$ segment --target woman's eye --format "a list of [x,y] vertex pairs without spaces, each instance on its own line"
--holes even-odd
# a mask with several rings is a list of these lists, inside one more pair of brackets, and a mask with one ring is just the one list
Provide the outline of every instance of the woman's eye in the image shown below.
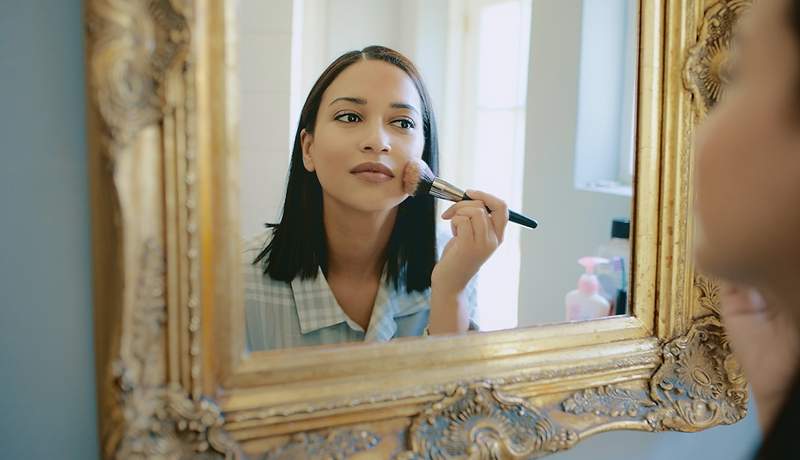
[[403,129],[412,129],[415,127],[414,122],[408,119],[400,119],[392,122],[394,125],[399,127]]
[[336,117],[335,119],[342,122],[349,123],[355,123],[361,120],[360,119],[360,118],[357,114],[353,113],[345,113]]

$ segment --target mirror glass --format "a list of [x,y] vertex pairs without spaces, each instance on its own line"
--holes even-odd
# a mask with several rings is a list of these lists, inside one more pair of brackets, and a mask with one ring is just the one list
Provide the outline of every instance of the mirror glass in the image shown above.
[[[240,230],[247,341],[249,351],[380,341],[438,333],[439,325],[484,332],[568,321],[582,321],[629,313],[631,217],[635,172],[639,14],[636,0],[334,0],[238,0],[236,12],[237,85],[239,98]],[[509,209],[539,221],[536,230],[509,222],[499,246],[481,265],[502,220],[474,205],[465,208],[472,245],[453,245],[453,254],[440,254],[453,234],[452,221],[439,217],[454,203],[439,199],[408,197],[403,189],[406,160],[429,153],[434,123],[438,148],[438,177],[465,190],[483,191],[503,200]],[[343,54],[377,44],[398,52],[418,69],[418,80],[398,63],[360,56],[342,67],[304,112],[304,105],[326,69]],[[425,286],[438,259],[434,289],[409,289],[409,285]],[[313,125],[299,137],[303,114]],[[435,221],[431,216],[429,201],[436,206]],[[420,81],[430,97],[421,97]]]

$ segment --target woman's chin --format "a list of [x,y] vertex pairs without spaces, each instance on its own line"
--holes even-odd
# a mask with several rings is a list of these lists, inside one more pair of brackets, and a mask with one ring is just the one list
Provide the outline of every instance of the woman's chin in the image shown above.
[[377,213],[389,211],[395,208],[404,201],[405,197],[399,196],[401,197],[391,197],[378,200],[374,199],[366,200],[352,200],[349,204],[352,209],[366,213]]

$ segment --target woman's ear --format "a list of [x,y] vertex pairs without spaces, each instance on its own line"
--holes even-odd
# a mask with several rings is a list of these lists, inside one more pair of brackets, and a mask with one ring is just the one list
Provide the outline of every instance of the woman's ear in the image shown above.
[[309,172],[313,172],[315,168],[311,151],[313,143],[313,135],[304,128],[301,132],[301,138],[302,158],[305,169]]

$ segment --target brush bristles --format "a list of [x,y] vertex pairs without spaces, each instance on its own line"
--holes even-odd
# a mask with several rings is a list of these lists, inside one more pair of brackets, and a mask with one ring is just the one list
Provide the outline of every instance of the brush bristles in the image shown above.
[[403,179],[404,189],[405,193],[411,196],[424,196],[429,194],[432,185],[436,177],[425,162],[421,160],[411,160],[405,167]]

